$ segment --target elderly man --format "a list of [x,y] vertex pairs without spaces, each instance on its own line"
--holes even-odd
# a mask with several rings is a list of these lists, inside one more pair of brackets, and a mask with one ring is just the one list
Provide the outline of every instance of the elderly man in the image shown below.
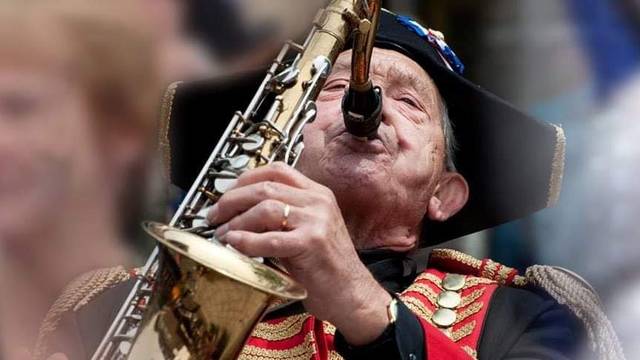
[[[606,359],[622,357],[607,320],[598,309],[596,297],[573,274],[538,266],[520,277],[515,270],[486,259],[482,261],[451,250],[433,250],[426,268],[418,270],[414,250],[526,215],[556,202],[562,168],[564,139],[560,128],[534,121],[461,77],[462,65],[439,35],[406,18],[384,11],[371,69],[372,81],[383,90],[382,124],[374,141],[359,141],[345,131],[340,104],[350,76],[350,52],[342,52],[318,99],[318,118],[304,129],[305,150],[296,170],[278,163],[245,172],[208,212],[207,220],[217,226],[216,236],[247,255],[279,258],[289,273],[308,289],[308,299],[269,313],[253,332],[240,357],[246,359],[571,359],[585,329],[574,314],[587,323],[591,340]],[[256,87],[250,81],[221,90],[215,85],[182,86],[175,95],[169,136],[172,180],[181,187],[189,187],[209,150],[216,127],[210,119],[238,106],[233,102]],[[210,105],[223,99],[224,107]]]
[[[393,298],[375,279],[359,258],[356,249],[386,249],[398,252],[406,252],[416,248],[422,229],[422,221],[425,216],[431,220],[445,221],[462,208],[468,198],[468,185],[460,174],[447,168],[447,149],[443,129],[445,108],[436,86],[424,70],[408,57],[392,50],[376,49],[373,55],[372,79],[384,92],[383,123],[378,132],[378,139],[364,143],[347,133],[341,119],[341,101],[350,76],[350,52],[342,53],[318,100],[318,119],[305,128],[305,150],[297,171],[281,163],[271,165],[247,172],[240,177],[235,188],[227,192],[208,213],[210,223],[219,224],[216,236],[247,255],[281,258],[293,277],[307,288],[309,295],[304,305],[308,312],[335,325],[351,345],[367,344],[380,335],[389,323],[387,307]],[[282,209],[287,205],[291,206],[286,231],[281,231]]]

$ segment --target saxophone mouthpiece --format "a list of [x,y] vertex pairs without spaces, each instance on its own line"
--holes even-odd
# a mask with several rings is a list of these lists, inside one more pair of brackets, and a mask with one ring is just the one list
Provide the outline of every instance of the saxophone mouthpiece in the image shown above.
[[380,124],[382,104],[381,89],[378,87],[373,87],[369,81],[369,88],[363,91],[359,91],[350,86],[346,92],[342,102],[342,109],[346,130],[355,137],[365,141],[375,138]]

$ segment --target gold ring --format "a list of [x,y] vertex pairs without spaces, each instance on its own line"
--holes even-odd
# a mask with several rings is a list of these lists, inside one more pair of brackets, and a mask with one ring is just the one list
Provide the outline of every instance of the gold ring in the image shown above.
[[283,209],[283,220],[281,224],[281,227],[284,231],[287,227],[288,223],[288,219],[291,209],[289,204],[285,204],[284,208]]

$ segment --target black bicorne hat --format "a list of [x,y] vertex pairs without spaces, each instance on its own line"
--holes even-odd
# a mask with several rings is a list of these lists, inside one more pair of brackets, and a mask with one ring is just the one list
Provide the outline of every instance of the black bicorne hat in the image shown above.
[[[411,58],[424,68],[434,81],[447,105],[456,141],[455,162],[457,170],[465,177],[470,187],[469,201],[460,212],[445,222],[439,223],[426,220],[421,246],[430,246],[523,217],[541,209],[554,205],[558,198],[562,180],[565,141],[563,132],[560,127],[531,118],[501,99],[464,78],[462,74],[463,66],[439,33],[426,29],[408,18],[383,10],[375,46],[398,51]],[[186,190],[191,186],[235,111],[244,110],[266,73],[262,70],[233,78],[174,85],[167,91],[163,108],[161,142],[167,167],[172,183]]]

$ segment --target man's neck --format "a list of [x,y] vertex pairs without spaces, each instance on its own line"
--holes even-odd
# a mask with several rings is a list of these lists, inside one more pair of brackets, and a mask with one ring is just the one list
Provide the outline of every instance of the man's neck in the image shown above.
[[359,250],[372,249],[386,249],[399,252],[407,252],[415,248],[419,238],[420,223],[417,225],[410,225],[407,221],[401,222],[392,214],[381,212],[371,212],[370,208],[365,211],[357,211],[357,209],[350,209],[342,212],[344,219],[355,247]]

